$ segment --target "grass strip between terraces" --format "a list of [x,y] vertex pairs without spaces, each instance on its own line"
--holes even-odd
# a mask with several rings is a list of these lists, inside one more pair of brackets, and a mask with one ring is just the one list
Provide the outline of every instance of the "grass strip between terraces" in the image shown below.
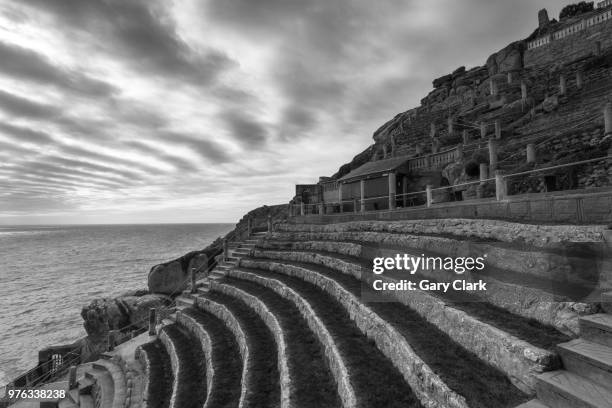
[[195,320],[204,327],[211,337],[212,345],[212,363],[215,370],[215,380],[214,387],[209,396],[210,401],[206,401],[208,407],[238,407],[241,390],[242,360],[241,360],[238,345],[231,332],[226,328],[221,320],[211,314],[192,308],[187,308],[180,311]]
[[337,386],[329,368],[322,347],[297,308],[292,302],[278,295],[272,290],[250,282],[227,278],[223,282],[238,288],[256,297],[265,304],[277,318],[287,338],[288,350],[288,366],[293,380],[292,391],[295,398],[296,406],[303,408],[331,407],[342,406],[337,391]]
[[177,324],[172,324],[162,327],[162,329],[170,339],[176,350],[180,365],[182,369],[179,373],[178,381],[174,381],[180,389],[174,390],[175,400],[175,406],[182,408],[202,408],[206,397],[205,365],[205,357],[198,340],[187,332]]
[[[534,319],[518,315],[493,304],[484,301],[476,296],[465,292],[461,292],[460,299],[452,293],[428,292],[433,296],[443,300],[455,308],[463,311],[485,323],[489,324],[502,330],[535,346],[548,350],[554,350],[556,345],[570,340],[570,338],[552,326],[544,324]],[[372,275],[372,261],[364,258],[360,258],[334,253],[322,251],[290,250],[277,250],[281,252],[293,252],[314,253],[324,256],[335,258],[358,265],[362,272]],[[428,278],[432,283],[435,279]],[[321,265],[307,264],[317,266]]]
[[[373,341],[364,336],[356,326],[340,303],[327,294],[316,287],[298,279],[259,270],[240,268],[240,270],[252,272],[270,278],[277,279],[293,289],[309,302],[334,339],[346,364],[360,407],[366,408],[377,407],[393,408],[398,407],[421,407],[420,403],[400,373],[375,345]],[[224,282],[234,285],[246,285],[241,281],[231,278],[225,278]]]
[[[508,408],[513,407],[527,400],[528,396],[515,387],[503,373],[481,360],[475,355],[454,342],[451,338],[432,324],[423,319],[420,315],[411,309],[397,302],[390,303],[370,303],[368,306],[403,335],[419,356],[452,390],[465,397],[471,408]],[[333,279],[345,289],[358,298],[361,296],[361,282],[352,277],[330,269],[316,265],[284,261],[275,261],[282,264],[292,265],[311,270]],[[250,269],[240,268],[265,276],[283,281],[300,293],[307,288],[320,296],[321,289],[300,279],[259,269]],[[268,259],[252,259],[263,262],[275,262]]]
[[239,300],[220,293],[210,292],[203,297],[225,306],[236,318],[245,332],[246,339],[250,352],[251,366],[253,371],[250,376],[253,380],[248,389],[246,399],[246,408],[280,408],[280,389],[277,354],[274,338],[268,328],[256,313]]
[[144,400],[144,408],[168,408],[172,391],[172,384],[173,380],[170,359],[159,339],[141,345],[142,352],[144,352],[149,365],[147,394],[143,396]]

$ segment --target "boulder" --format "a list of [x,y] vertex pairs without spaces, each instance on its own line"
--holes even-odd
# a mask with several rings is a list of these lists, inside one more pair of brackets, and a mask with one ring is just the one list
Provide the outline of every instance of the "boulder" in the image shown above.
[[453,79],[453,75],[452,74],[448,74],[433,80],[433,87],[435,88],[439,88],[447,84],[451,83]]
[[129,326],[130,329],[142,328],[147,326],[148,313],[150,308],[160,308],[170,304],[171,300],[167,296],[158,294],[149,294],[145,292],[130,292],[116,298],[103,298],[95,299],[88,305],[82,308],[81,315],[84,320],[84,327],[91,341],[95,343],[97,340],[104,341],[109,330],[122,330]]
[[154,266],[148,274],[148,288],[151,293],[168,294],[174,294],[179,293],[187,288],[189,275],[188,271],[183,269],[181,263],[177,260],[164,264]]
[[550,96],[545,99],[542,103],[542,109],[546,112],[551,112],[557,108],[559,104],[559,101],[558,96],[554,95],[555,96]]
[[515,42],[496,53],[491,55],[487,60],[486,65],[490,76],[515,70],[519,70],[523,68],[523,54],[524,46],[522,42]]

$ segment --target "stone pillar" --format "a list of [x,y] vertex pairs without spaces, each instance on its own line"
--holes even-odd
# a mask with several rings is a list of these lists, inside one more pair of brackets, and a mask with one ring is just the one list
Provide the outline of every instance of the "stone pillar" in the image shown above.
[[365,191],[365,180],[361,179],[363,180],[360,180],[360,201],[361,207],[360,209],[362,213],[366,211]]
[[75,366],[70,366],[68,376],[68,381],[69,389],[71,390],[76,388],[77,386],[77,367]]
[[535,144],[531,143],[527,145],[526,150],[527,163],[535,163],[536,161],[536,149]]
[[527,86],[526,82],[522,81],[521,84],[521,96],[522,100],[526,100],[528,96]]
[[542,28],[549,24],[549,19],[548,14],[546,9],[542,9],[538,12],[538,16],[539,28]]
[[405,175],[403,175],[402,178],[402,206],[405,208],[407,205],[407,195],[408,177]]
[[507,82],[509,85],[512,84],[513,80],[513,74],[512,72],[508,72],[507,75]]
[[272,217],[271,214],[268,214],[267,219],[267,224],[268,232],[270,235],[273,231],[272,221]]
[[584,80],[584,76],[583,71],[579,69],[579,70],[576,71],[576,85],[578,89],[582,89],[583,88]]
[[319,203],[318,205],[318,209],[319,215],[324,215],[325,213],[325,208],[324,203]]
[[467,129],[464,129],[462,133],[463,144],[465,145],[469,144],[469,134]]
[[432,139],[435,138],[436,134],[436,127],[435,123],[432,122],[430,125],[430,136]]
[[491,96],[495,96],[498,95],[498,87],[495,81],[491,78],[489,84],[490,82],[490,94]]
[[416,155],[422,155],[423,153],[423,146],[421,144],[417,144],[419,145],[416,145],[415,151]]
[[226,261],[229,257],[229,245],[227,239],[223,239],[223,261]]
[[454,134],[454,130],[453,119],[450,115],[447,120],[448,126],[448,135],[451,136]]
[[560,75],[559,84],[559,91],[560,95],[565,95],[567,91],[567,87],[566,78],[564,74],[562,74]]
[[354,213],[358,213],[359,212],[358,201],[355,197],[353,200],[353,211]]
[[343,206],[342,199],[343,201],[342,188],[342,183],[338,183],[338,190],[339,208],[339,212],[342,213],[343,211]]
[[156,324],[157,320],[156,315],[156,309],[152,307],[149,311],[149,336],[154,336],[156,333]]
[[432,142],[432,153],[437,153],[439,148],[439,141],[438,139],[434,139]]
[[459,144],[461,145],[458,145],[455,151],[455,160],[458,161],[463,159],[464,154],[463,149],[463,145]]
[[[302,201],[300,204],[300,215],[303,216],[305,215],[305,205]],[[249,234],[250,236],[250,233]]]
[[114,341],[115,334],[113,330],[110,330],[107,335],[107,351],[112,351],[114,350],[114,346],[115,340]]
[[488,141],[489,157],[489,166],[491,171],[492,171],[496,170],[497,164],[497,144],[495,140],[493,139],[489,139]]
[[196,293],[196,268],[194,267],[192,268],[191,269],[191,294]]
[[505,199],[507,195],[507,186],[506,181],[501,171],[496,169],[495,173],[496,189],[496,197],[497,201],[500,201]]
[[601,54],[602,46],[601,48],[601,43],[600,41],[596,41],[594,44],[594,56],[600,56]]
[[392,210],[396,208],[396,175],[393,171],[388,174],[389,196],[389,209]]
[[481,182],[487,179],[488,177],[488,167],[486,163],[480,163],[479,168],[479,179]]
[[384,144],[382,145],[383,149],[383,158],[387,158],[388,153],[386,144]]
[[496,121],[495,119],[495,138],[497,139],[501,139],[502,133],[502,131],[501,120],[497,119]]
[[605,105],[604,112],[604,113],[605,135],[612,134],[612,103],[609,102]]
[[[250,216],[247,220],[247,236],[250,237],[252,233],[252,220]],[[303,209],[303,205],[304,205],[302,202],[302,215],[304,215]]]
[[480,130],[481,138],[484,139],[486,138],[487,132],[487,125],[485,122],[481,122],[480,125]]
[[432,185],[427,185],[426,188],[426,205],[427,207],[431,207],[433,200],[432,187],[433,189]]

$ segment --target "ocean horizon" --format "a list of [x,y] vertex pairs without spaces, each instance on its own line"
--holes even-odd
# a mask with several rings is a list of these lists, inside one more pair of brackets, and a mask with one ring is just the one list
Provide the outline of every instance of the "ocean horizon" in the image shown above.
[[95,298],[114,297],[131,290],[146,289],[148,272],[152,266],[179,257],[188,252],[205,248],[218,237],[230,231],[235,225],[227,223],[158,224],[88,224],[0,225],[0,307],[3,312],[0,317],[0,385],[4,385],[16,376],[36,365],[38,351],[48,346],[71,343],[86,335],[80,314],[81,308]]

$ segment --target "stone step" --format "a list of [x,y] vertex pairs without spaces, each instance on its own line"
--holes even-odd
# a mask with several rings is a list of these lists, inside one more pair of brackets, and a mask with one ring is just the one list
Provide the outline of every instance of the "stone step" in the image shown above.
[[601,313],[592,315],[581,317],[580,322],[581,335],[585,339],[605,346],[612,347],[612,315]]
[[112,408],[114,397],[114,383],[111,375],[106,369],[98,369],[93,366],[85,372],[85,376],[95,382],[95,385],[91,388],[96,391],[92,392],[92,394],[95,398],[95,394],[98,393],[100,397],[100,408]]
[[608,386],[612,385],[612,348],[582,339],[578,339],[558,345],[559,351],[566,369],[591,380],[602,386]]
[[583,377],[565,370],[559,370],[544,373],[538,376],[537,381],[537,391],[538,399],[549,406],[555,408],[612,408],[612,391],[608,388],[602,387]]
[[189,307],[193,306],[194,302],[194,299],[189,295],[181,295],[175,299],[177,309],[178,308],[182,308]]
[[540,400],[534,399],[518,406],[515,408],[550,408],[539,401]]
[[[92,396],[90,395],[82,395],[80,396],[79,407],[82,408],[94,408],[94,401]],[[123,408],[121,407],[116,407],[119,408]]]
[[124,405],[127,395],[127,390],[125,374],[120,366],[111,361],[103,359],[100,359],[92,364],[92,368],[100,370],[106,370],[111,376],[113,384],[113,397],[112,404],[113,408],[117,407],[121,407]]

